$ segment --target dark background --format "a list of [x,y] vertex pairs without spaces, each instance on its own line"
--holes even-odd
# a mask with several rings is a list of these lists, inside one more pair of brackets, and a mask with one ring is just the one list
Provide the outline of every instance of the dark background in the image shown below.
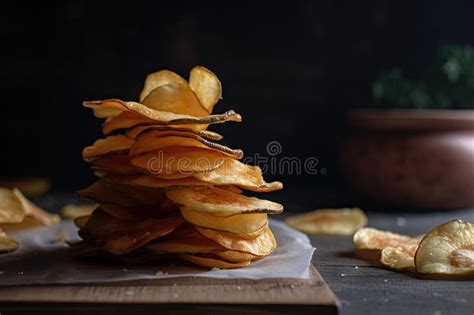
[[224,143],[244,150],[247,155],[264,154],[268,141],[279,141],[283,149],[281,156],[305,158],[313,156],[319,159],[318,169],[326,175],[267,174],[269,179],[282,179],[288,192],[294,192],[345,186],[337,171],[338,146],[345,133],[344,114],[353,107],[366,107],[372,104],[371,83],[383,71],[399,66],[407,76],[414,76],[434,60],[436,47],[445,44],[474,44],[473,2],[419,1],[288,1],[281,3],[274,1],[165,2],[159,1],[128,1],[125,6],[115,2],[69,1],[2,4],[0,31],[2,40],[1,83],[1,177],[38,176],[51,177],[56,191],[74,191],[93,181],[92,173],[81,159],[81,149],[101,136],[99,120],[94,119],[91,112],[81,106],[81,101],[114,97],[129,100],[137,99],[146,74],[164,68],[171,69],[186,77],[193,65],[201,64],[213,70],[223,82],[224,98],[215,109],[217,113],[233,108],[244,116],[243,124],[228,123],[210,128],[225,134]]

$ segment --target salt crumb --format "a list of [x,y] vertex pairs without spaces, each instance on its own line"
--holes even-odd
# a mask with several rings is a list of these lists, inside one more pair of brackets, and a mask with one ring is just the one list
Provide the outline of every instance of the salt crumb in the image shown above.
[[124,293],[128,296],[130,296],[135,294],[136,293],[132,290],[128,290]]
[[16,273],[19,275],[23,275],[25,273],[22,271]]
[[178,293],[174,293],[172,294],[173,298],[177,298],[178,297]]
[[343,273],[340,274],[341,277],[345,277],[347,275]]
[[241,290],[241,286],[238,285],[237,288],[237,290]]
[[175,283],[173,283],[172,286],[175,287],[178,285]]
[[389,281],[386,279],[384,279],[384,282],[387,283]]
[[403,217],[398,217],[396,220],[396,224],[401,227],[405,226],[406,224],[406,219]]
[[210,271],[217,271],[222,270],[220,268],[214,267],[210,269],[212,270]]
[[359,266],[354,266],[354,269],[359,269]]
[[165,273],[161,271],[157,271],[156,273],[155,271],[155,276],[161,276],[165,275]]
[[295,285],[293,284],[290,285],[291,288],[295,288]]
[[123,268],[122,270],[123,272],[127,272],[129,270],[127,268]]

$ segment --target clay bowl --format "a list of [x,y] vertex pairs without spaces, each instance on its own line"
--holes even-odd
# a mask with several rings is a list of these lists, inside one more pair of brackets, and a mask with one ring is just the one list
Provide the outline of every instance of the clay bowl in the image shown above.
[[341,147],[341,169],[344,176],[356,191],[372,200],[385,204],[418,208],[460,208],[474,206],[474,110],[359,110],[349,113],[348,122],[352,131]]

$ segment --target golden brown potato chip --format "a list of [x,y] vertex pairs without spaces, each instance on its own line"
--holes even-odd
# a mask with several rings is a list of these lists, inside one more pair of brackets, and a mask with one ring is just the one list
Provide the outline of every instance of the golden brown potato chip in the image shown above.
[[5,232],[0,229],[0,254],[11,252],[17,249],[19,245],[18,242],[14,239],[8,236],[7,235]]
[[208,253],[212,253],[224,250],[224,248],[215,242],[209,239],[202,236],[199,233],[195,232],[185,236],[177,237],[155,242],[146,246],[147,249],[153,252],[162,253],[180,253],[185,254]]
[[382,250],[387,247],[396,247],[404,245],[410,245],[414,244],[417,245],[423,236],[413,237],[397,234],[391,232],[378,230],[373,228],[362,228],[355,233],[353,237],[353,241],[356,249],[377,250]]
[[224,163],[224,155],[218,152],[206,149],[191,147],[168,147],[158,151],[152,152],[134,157],[132,160],[132,164],[146,171],[147,173],[155,175],[164,174],[191,174],[211,171],[217,168]]
[[186,80],[174,72],[169,70],[161,70],[156,72],[155,72],[148,75],[145,80],[144,87],[141,92],[139,100],[142,101],[154,90],[158,87],[169,84],[173,83],[184,84],[188,84]]
[[97,208],[97,204],[68,204],[62,208],[60,212],[61,212],[62,217],[66,219],[73,219],[84,216],[89,215]]
[[218,216],[231,216],[236,214],[253,213],[267,213],[274,214],[283,212],[283,206],[277,203],[265,200],[258,199],[254,197],[249,197],[231,192],[227,190],[215,187],[205,189],[179,188],[166,190],[165,194],[170,200],[177,204],[195,211],[206,212]]
[[13,192],[21,203],[24,210],[25,215],[33,218],[45,225],[51,225],[56,224],[60,222],[60,218],[58,215],[49,213],[40,208],[33,203],[29,200],[18,190],[14,189]]
[[202,267],[210,268],[227,269],[232,269],[237,268],[244,267],[250,264],[250,261],[235,263],[227,262],[223,260],[216,258],[206,257],[196,256],[198,255],[181,254],[179,257]]
[[[108,181],[109,187],[114,190],[121,193],[123,195],[138,201],[142,205],[153,206],[161,204],[166,198],[166,197],[162,189],[138,186],[123,185],[117,182],[113,182]],[[106,177],[106,182],[108,179]]]
[[121,175],[107,174],[104,178],[108,181],[121,184],[133,186],[138,186],[156,188],[184,187],[205,187],[210,185],[203,182],[193,177],[175,178],[165,178],[167,179],[153,177],[145,175]]
[[210,131],[206,130],[197,131],[190,128],[182,127],[178,127],[166,125],[147,125],[143,126],[139,126],[131,128],[126,131],[126,135],[131,138],[136,139],[143,139],[149,137],[157,137],[165,135],[173,135],[192,134],[197,135],[210,140],[218,141],[224,138],[223,136],[215,132]]
[[4,223],[0,224],[0,230],[3,230],[4,232],[9,234],[26,230],[44,226],[44,224],[36,219],[28,216],[26,217],[25,217],[23,221],[19,223]]
[[460,220],[453,220],[436,227],[427,234],[420,243],[415,257],[416,269],[420,274],[437,275],[447,277],[451,276],[456,277],[474,277],[474,224]]
[[343,208],[341,209],[320,209],[297,215],[291,216],[285,220],[287,224],[296,229],[304,232],[310,234],[335,235],[352,235],[353,233],[367,224],[367,218],[364,212],[358,208]]
[[258,259],[260,259],[260,257],[247,253],[240,252],[228,250],[225,251],[213,253],[215,255],[221,259],[229,262],[238,263],[257,260]]
[[77,227],[81,230],[83,230],[85,227],[87,223],[91,216],[92,215],[86,215],[84,216],[75,218],[73,221],[76,227]]
[[249,190],[259,192],[267,192],[282,189],[284,185],[280,182],[274,182],[268,183],[263,179],[261,169],[257,166],[251,166],[230,158],[226,158],[223,164],[218,168],[209,172],[193,174],[193,176],[205,182],[217,185],[234,185]]
[[89,160],[106,155],[117,154],[121,154],[128,153],[129,150],[136,141],[123,135],[115,135],[113,136],[109,136],[103,139],[100,139],[94,142],[92,146],[85,147],[82,152],[83,158],[85,161]]
[[191,70],[189,80],[189,85],[191,89],[195,92],[201,103],[208,113],[212,113],[213,108],[222,97],[222,88],[221,83],[215,74],[211,71],[204,67],[200,66],[196,66]]
[[183,84],[174,82],[176,83],[171,83],[157,87],[149,93],[142,102],[143,105],[156,110],[178,114],[183,114],[198,117],[207,116],[209,113],[201,104],[195,93],[191,89],[187,83]]
[[88,187],[76,193],[81,198],[91,200],[97,202],[113,204],[122,206],[127,207],[137,207],[143,205],[140,201],[134,199],[128,196],[124,195],[120,192],[112,189],[110,184],[104,179],[100,179]]
[[111,173],[129,175],[136,175],[141,173],[141,169],[131,164],[131,158],[127,155],[112,155],[108,156],[104,156],[94,160],[90,162],[91,168],[94,170],[98,170],[105,171]]
[[249,239],[243,239],[238,235],[232,233],[197,227],[196,228],[199,233],[208,238],[214,241],[226,249],[241,252],[248,253],[257,256],[266,256],[272,253],[276,246],[276,241],[270,229],[266,225],[255,238]]
[[380,263],[387,268],[398,271],[416,272],[414,259],[415,253],[418,247],[418,244],[412,244],[408,245],[402,245],[395,247],[387,247],[382,250],[381,253]]
[[22,202],[19,198],[20,193],[17,189],[13,189],[5,188],[0,187],[0,223],[17,223],[22,222],[25,216],[25,211],[24,206]]
[[181,136],[164,136],[153,138],[149,137],[137,140],[130,150],[129,155],[134,156],[146,153],[153,151],[157,151],[169,147],[186,147],[199,148],[218,151],[219,152],[236,159],[241,159],[243,156],[243,151],[239,149],[232,149],[222,145],[207,140],[199,136],[192,134]]
[[[223,123],[229,121],[241,122],[241,116],[232,110],[226,112],[222,114],[198,117],[190,115],[180,114],[152,109],[142,104],[135,102],[126,102],[116,99],[107,99],[109,100],[83,102],[83,106],[91,108],[98,108],[102,106],[110,106],[109,103],[116,103],[126,109],[118,115],[107,118],[104,127],[104,133],[109,133],[114,130],[124,128],[128,128],[142,124],[149,124],[176,125],[186,124],[188,128],[199,130],[203,130],[207,128],[207,125],[217,123]],[[134,113],[130,115],[131,114],[126,111]]]
[[209,213],[195,211],[185,208],[181,208],[181,214],[186,221],[194,225],[207,228],[230,232],[238,234],[246,234],[258,231],[267,225],[268,217],[266,213],[256,213],[226,217],[215,216]]
[[6,179],[0,180],[0,187],[11,188],[11,189],[16,188],[22,192],[25,196],[33,198],[34,197],[38,197],[43,195],[50,190],[51,184],[50,180],[46,178],[34,177],[27,177],[25,178],[16,178]]

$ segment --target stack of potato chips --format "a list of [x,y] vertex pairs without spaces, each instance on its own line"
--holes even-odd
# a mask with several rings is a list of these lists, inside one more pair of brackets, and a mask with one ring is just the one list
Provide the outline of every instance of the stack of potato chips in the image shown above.
[[83,156],[99,178],[93,185],[77,193],[80,197],[95,201],[98,205],[91,215],[76,218],[75,222],[84,241],[76,245],[84,255],[103,256],[133,263],[165,258],[180,258],[204,267],[227,268],[243,267],[272,253],[277,245],[268,224],[268,214],[282,213],[283,209],[281,204],[246,196],[241,191],[267,192],[282,189],[281,182],[265,183],[260,167],[247,165],[239,161],[243,156],[242,150],[229,148],[214,141],[222,140],[222,135],[207,130],[208,125],[230,121],[240,122],[242,117],[233,111],[212,115],[213,106],[221,99],[221,84],[216,75],[204,67],[196,66],[190,73],[189,82],[173,72],[165,70],[150,74],[147,78],[139,102],[127,102],[116,99],[84,102],[84,106],[92,109],[96,117],[104,119],[103,130],[106,137],[83,149]]

